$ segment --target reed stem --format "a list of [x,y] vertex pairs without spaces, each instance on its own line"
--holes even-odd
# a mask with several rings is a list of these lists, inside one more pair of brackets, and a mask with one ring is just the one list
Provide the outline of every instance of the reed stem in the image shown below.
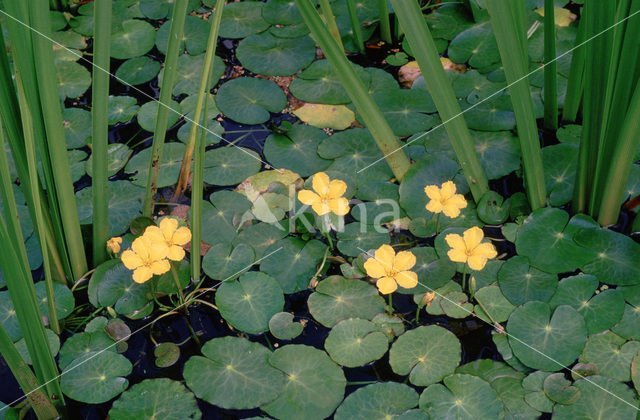
[[558,127],[558,111],[557,80],[556,45],[554,10],[554,0],[545,0],[544,7],[544,108],[544,124],[546,128],[556,131]]

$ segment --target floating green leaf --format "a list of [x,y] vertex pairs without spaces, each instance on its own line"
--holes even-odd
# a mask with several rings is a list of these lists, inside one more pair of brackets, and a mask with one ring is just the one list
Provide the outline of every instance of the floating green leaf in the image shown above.
[[221,111],[227,116],[237,122],[244,124],[260,124],[270,119],[270,112],[278,113],[286,106],[286,97],[282,90],[274,82],[265,79],[245,77],[241,77],[229,81],[223,84],[218,91],[216,98],[216,103]]
[[595,375],[575,382],[574,386],[580,390],[581,395],[579,400],[575,404],[569,405],[558,404],[554,407],[553,414],[553,419],[564,420],[572,420],[578,418],[588,420],[592,420],[606,418],[632,419],[637,415],[638,405],[634,392],[627,386],[615,380]]
[[151,24],[139,19],[124,20],[121,24],[121,29],[111,34],[111,57],[123,60],[144,55],[154,47],[156,32]]
[[264,3],[253,1],[245,1],[243,2],[231,3],[225,6],[223,10],[222,19],[219,32],[220,38],[244,38],[255,33],[262,32],[271,25],[263,19],[262,14]]
[[161,68],[161,64],[157,61],[145,56],[128,59],[119,66],[115,74],[116,78],[118,78],[120,82],[130,85],[137,85],[148,82],[155,78],[158,74]]
[[321,261],[327,246],[316,240],[305,242],[298,238],[289,237],[281,240],[270,246],[265,252],[266,257],[261,261],[260,270],[268,274],[277,280],[285,293],[293,293],[297,291],[307,289],[309,282],[316,271],[318,265]]
[[503,295],[514,305],[520,305],[532,300],[548,302],[554,294],[556,289],[558,280],[556,275],[542,271],[530,266],[527,257],[516,256],[506,261],[498,273],[499,285]]
[[622,382],[627,382],[631,380],[631,365],[633,357],[640,351],[640,342],[634,341],[628,341],[612,332],[607,332],[590,336],[579,360],[584,363],[594,363],[600,375],[616,379]]
[[132,281],[132,272],[125,267],[119,260],[115,259],[106,262],[98,266],[89,281],[88,295],[91,303],[96,307],[113,307],[117,313],[124,314],[129,314],[140,309],[148,303],[150,299],[147,295],[152,292],[152,286],[150,282],[139,284]]
[[[138,216],[141,212],[143,191],[131,182],[123,180],[109,182],[109,236],[116,236],[126,231],[131,220]],[[81,223],[88,224],[92,222],[92,187],[90,186],[76,193],[76,197],[78,208],[78,212]]]
[[137,113],[140,107],[137,105],[137,101],[135,98],[128,96],[114,96],[110,95],[108,104],[109,116],[109,125],[113,125],[119,123],[125,123],[131,120]]
[[416,391],[407,385],[394,382],[382,382],[373,384],[360,388],[346,398],[336,411],[334,418],[337,420],[350,420],[357,419],[368,420],[372,419],[380,420],[392,418],[404,418],[401,414],[418,405],[418,395]]
[[236,50],[237,57],[244,67],[255,73],[268,76],[288,76],[308,66],[314,60],[316,52],[314,42],[308,35],[300,38],[279,38],[272,35],[267,31],[260,34],[250,36],[240,41]]
[[56,69],[60,99],[62,100],[66,98],[75,98],[80,96],[91,86],[91,76],[88,70],[77,62],[65,61],[56,63]]
[[290,340],[296,337],[302,333],[304,326],[299,322],[294,322],[294,315],[288,312],[279,312],[274,314],[269,321],[269,329],[272,335],[278,339],[283,340]]
[[207,184],[228,186],[238,184],[250,176],[259,172],[262,162],[258,154],[252,150],[229,145],[225,147],[219,147],[205,152],[204,171],[204,180]]
[[128,381],[125,377],[132,372],[132,363],[122,355],[109,351],[98,351],[84,354],[73,361],[61,374],[60,386],[65,395],[77,401],[92,404],[99,404],[108,401],[123,392],[128,387]]
[[225,281],[230,280],[238,276],[243,272],[249,269],[255,260],[254,251],[250,246],[243,244],[233,247],[227,243],[217,243],[209,249],[202,261],[202,268],[205,273],[213,279]]
[[388,346],[388,341],[386,336],[378,330],[377,326],[371,322],[363,319],[350,318],[341,321],[332,328],[325,342],[325,349],[332,359],[341,365],[348,367],[358,367],[381,358],[387,352]]

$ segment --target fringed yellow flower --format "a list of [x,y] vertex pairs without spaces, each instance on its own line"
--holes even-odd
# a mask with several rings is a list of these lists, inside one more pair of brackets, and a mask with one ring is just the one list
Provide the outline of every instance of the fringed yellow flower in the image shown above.
[[170,263],[166,258],[169,250],[167,244],[160,242],[154,242],[149,238],[144,235],[135,239],[132,244],[131,250],[125,250],[122,254],[121,259],[126,268],[133,270],[133,280],[137,283],[143,283],[149,280],[155,275],[163,274],[169,271],[171,267]]
[[155,243],[164,243],[168,247],[167,258],[174,261],[181,261],[185,256],[185,251],[182,246],[188,243],[191,239],[191,233],[188,227],[178,227],[178,219],[168,217],[161,220],[159,226],[151,226],[147,227],[143,235]]
[[298,192],[298,200],[304,204],[312,206],[312,208],[320,217],[331,212],[340,216],[346,215],[349,211],[348,199],[342,197],[347,189],[346,183],[340,180],[330,180],[329,176],[322,172],[314,174],[312,181],[312,187],[315,192],[308,190],[302,190]]
[[456,185],[451,181],[447,181],[439,188],[435,185],[430,185],[425,187],[424,190],[430,200],[426,206],[427,210],[433,213],[442,213],[451,218],[459,217],[460,209],[467,207],[467,202],[462,194],[456,194]]
[[108,240],[106,244],[107,250],[108,250],[114,254],[118,254],[119,253],[121,249],[122,239],[121,237],[113,237]]
[[409,271],[416,263],[416,259],[415,255],[408,251],[402,251],[396,254],[392,247],[384,244],[374,252],[375,258],[370,258],[363,264],[368,276],[378,279],[376,285],[382,294],[389,294],[395,291],[398,285],[405,288],[413,288],[418,284],[416,272]]
[[488,260],[497,257],[497,252],[492,243],[482,243],[484,236],[483,231],[477,227],[473,227],[464,231],[463,236],[456,234],[450,234],[446,235],[445,240],[452,249],[448,251],[448,255],[451,261],[456,262],[467,263],[472,270],[482,270],[485,266]]

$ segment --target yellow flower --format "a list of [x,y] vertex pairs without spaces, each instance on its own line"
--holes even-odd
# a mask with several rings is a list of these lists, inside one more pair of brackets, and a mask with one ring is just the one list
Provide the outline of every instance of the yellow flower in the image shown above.
[[467,207],[467,202],[462,194],[456,194],[456,185],[451,181],[447,181],[439,188],[435,185],[431,185],[424,187],[425,194],[431,199],[426,206],[427,210],[433,213],[439,213],[443,212],[448,217],[453,218],[458,217],[460,213],[460,209]]
[[154,243],[148,237],[142,236],[135,239],[132,244],[131,250],[125,250],[122,254],[121,259],[126,268],[133,270],[133,280],[137,283],[143,283],[151,279],[153,275],[163,274],[169,271],[171,266],[167,258],[168,248],[166,244],[158,242]]
[[489,259],[495,258],[498,254],[492,243],[482,243],[484,236],[483,231],[477,227],[473,227],[463,232],[463,237],[457,234],[450,234],[446,235],[445,239],[447,243],[452,249],[448,251],[448,255],[451,261],[456,262],[467,263],[472,270],[479,270],[483,269]]
[[329,176],[323,172],[319,172],[313,176],[312,185],[314,192],[309,190],[301,190],[298,194],[298,199],[304,204],[311,205],[313,210],[320,216],[332,212],[340,216],[346,215],[349,211],[348,200],[342,196],[346,191],[347,187],[346,183],[340,180],[330,180]]
[[174,261],[181,261],[185,256],[185,250],[181,247],[191,241],[191,233],[188,227],[178,227],[178,219],[168,217],[161,220],[159,226],[151,226],[147,227],[143,235],[155,243],[164,243],[168,248],[167,258]]
[[375,251],[375,258],[370,258],[365,262],[364,267],[368,275],[373,278],[377,278],[376,286],[382,294],[389,294],[395,291],[399,285],[405,288],[413,288],[418,284],[416,272],[409,271],[416,263],[416,259],[415,255],[408,251],[402,251],[396,254],[392,247],[385,244]]
[[107,249],[113,253],[113,254],[117,254],[120,252],[121,248],[122,238],[120,237],[112,237],[107,241],[106,245]]

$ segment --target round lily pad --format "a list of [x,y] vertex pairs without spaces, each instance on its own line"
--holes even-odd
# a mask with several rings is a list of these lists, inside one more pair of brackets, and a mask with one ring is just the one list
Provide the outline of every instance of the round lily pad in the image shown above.
[[536,301],[531,301],[515,309],[510,316],[507,325],[507,331],[509,335],[509,343],[516,357],[526,365],[532,368],[549,371],[557,371],[573,363],[581,352],[585,345],[587,333],[586,327],[583,317],[574,309],[567,305],[558,306],[553,313],[547,303]]
[[337,130],[344,130],[351,126],[355,119],[355,113],[343,105],[331,105],[307,103],[293,112],[300,120],[312,126],[320,128],[331,128]]
[[282,372],[268,362],[272,354],[268,349],[258,343],[251,342],[243,338],[233,337],[223,337],[210,340],[201,349],[203,356],[193,356],[185,363],[183,375],[187,385],[197,397],[210,403],[228,409],[250,409],[274,400],[278,395],[282,395],[285,378]]
[[307,289],[311,277],[316,273],[317,267],[320,263],[327,247],[319,241],[315,240],[305,242],[298,238],[289,237],[280,240],[268,248],[265,252],[266,257],[261,261],[260,270],[268,274],[277,280],[285,293],[293,293],[297,291]]
[[[203,129],[206,131],[205,138],[205,143],[207,146],[217,144],[223,139],[224,129],[220,123],[220,122],[214,119],[209,119],[206,124],[206,128],[202,128],[203,124],[200,124],[199,129]],[[177,135],[179,140],[186,144],[188,143],[190,133],[192,125],[191,121],[187,120],[190,116],[185,117],[186,122],[179,129]]]
[[77,333],[67,339],[64,343],[59,353],[58,364],[60,369],[64,369],[72,363],[76,359],[80,358],[86,354],[91,352],[106,351],[116,352],[116,346],[114,342],[103,329],[92,332]]
[[272,24],[283,25],[290,25],[303,22],[303,19],[295,3],[289,0],[268,0],[263,7],[262,14],[263,18],[268,22]]
[[212,193],[209,199],[210,202],[204,201],[202,211],[202,224],[203,228],[202,235],[202,241],[209,244],[226,243],[232,243],[237,235],[238,224],[242,217],[251,207],[251,202],[243,195],[234,191],[223,190]]
[[394,372],[400,375],[408,375],[411,383],[418,386],[425,386],[439,382],[446,376],[454,372],[460,361],[461,353],[460,343],[454,334],[444,328],[434,325],[422,326],[406,332],[398,338],[391,348],[389,355],[389,362]]
[[18,321],[15,309],[8,291],[0,291],[0,323],[9,337],[14,342],[22,338],[22,333]]
[[285,373],[285,387],[274,401],[262,406],[261,409],[271,416],[278,418],[290,418],[323,419],[330,416],[343,399],[346,382],[342,369],[329,358],[326,353],[312,347],[303,345],[286,345],[276,350],[269,359],[269,364]]
[[[291,83],[289,87],[292,95],[298,99],[305,102],[321,104],[349,104],[351,100],[341,83],[339,76],[331,66],[328,60],[325,59],[314,62],[297,76]],[[353,68],[366,85],[370,82],[371,76],[360,66],[352,64]]]
[[90,112],[80,108],[66,108],[62,110],[63,125],[68,149],[69,148],[77,148],[85,146],[85,141],[91,134],[91,114]]
[[338,241],[337,248],[344,254],[350,256],[356,256],[368,250],[377,248],[384,244],[389,243],[389,235],[386,229],[380,226],[374,226],[361,223],[350,223],[345,226],[343,231],[337,233]]
[[587,378],[581,379],[575,382],[574,386],[580,390],[580,398],[576,403],[569,405],[556,404],[553,411],[553,418],[560,420],[571,420],[578,419],[592,420],[604,418],[617,418],[621,419],[625,418],[632,419],[637,415],[638,409],[638,403],[634,392],[627,386],[613,379],[595,375]]
[[68,98],[75,98],[81,96],[91,85],[91,76],[88,70],[78,63],[70,61],[65,61],[56,63],[56,70],[58,83],[59,95],[61,99]]
[[127,59],[144,55],[154,47],[156,32],[152,25],[143,20],[135,19],[122,21],[120,30],[111,33],[111,45],[110,49],[112,57],[118,59]]
[[281,134],[273,133],[267,137],[263,151],[267,161],[275,167],[289,169],[297,173],[302,177],[307,177],[311,175],[324,170],[330,165],[331,161],[321,158],[317,153],[317,149],[320,142],[328,136],[323,131],[313,127],[298,124],[293,126],[289,131]]
[[117,313],[124,314],[129,314],[144,307],[151,299],[148,295],[152,292],[152,286],[151,282],[139,284],[132,281],[132,272],[124,267],[120,260],[112,259],[98,266],[89,281],[88,295],[91,303],[96,307],[113,307]]
[[619,285],[632,285],[640,283],[640,268],[636,263],[640,258],[640,245],[627,236],[607,229],[582,229],[575,234],[574,239],[577,244],[591,251],[582,251],[594,258],[580,267],[585,273],[594,275],[603,283]]
[[386,352],[388,348],[388,341],[386,336],[378,330],[377,326],[371,322],[366,320],[354,318],[342,320],[332,328],[325,342],[325,349],[332,359],[341,365],[348,367],[358,367],[381,358]]
[[515,306],[505,298],[498,286],[490,285],[479,289],[474,295],[474,299],[479,303],[474,308],[474,313],[481,319],[488,323],[492,324],[496,322],[500,323],[506,321],[511,313],[515,308]]
[[[205,53],[194,56],[187,54],[183,54],[178,57],[177,72],[175,85],[173,91],[173,95],[178,96],[183,94],[190,95],[197,95],[200,83],[202,71],[204,67]],[[209,89],[213,87],[218,81],[225,71],[226,65],[220,57],[214,55],[212,72],[209,81]],[[159,83],[161,83],[163,76],[163,70],[159,75]]]
[[575,243],[572,237],[576,231],[582,228],[580,220],[576,216],[569,221],[569,216],[565,211],[554,208],[543,208],[535,211],[525,220],[518,232],[516,243],[516,249],[518,254],[529,258],[531,265],[549,273],[559,273],[572,271],[594,259],[592,253]]
[[331,328],[341,320],[351,318],[360,318],[369,320],[384,310],[384,300],[379,294],[375,286],[363,281],[355,279],[349,279],[339,276],[332,276],[319,282],[314,293],[309,296],[308,303],[309,311],[314,318],[326,327]]
[[[108,165],[107,172],[108,176],[112,176],[119,172],[126,164],[133,151],[126,146],[126,144],[120,143],[112,143],[108,145],[107,154]],[[93,172],[92,157],[94,155],[90,155],[85,164],[87,175],[92,176]]]
[[157,61],[145,56],[128,59],[119,66],[115,74],[119,81],[128,85],[137,85],[148,82],[155,78],[158,74],[161,68],[161,64]]
[[[423,91],[406,89],[394,89],[392,90],[375,92],[372,96],[387,121],[395,134],[399,136],[408,136],[420,132],[426,131],[435,125],[436,119],[427,113],[437,111],[430,96],[425,94]],[[358,115],[358,121],[363,123],[362,115]]]
[[284,298],[281,287],[276,280],[266,274],[258,272],[248,272],[236,280],[224,282],[216,291],[215,300],[221,315],[230,325],[241,331],[254,334],[260,333],[268,330],[271,317],[282,310],[284,306]]
[[626,304],[622,319],[615,325],[611,329],[612,331],[621,336],[628,339],[640,340],[640,307],[634,306]]
[[175,343],[169,342],[165,342],[157,345],[154,349],[155,365],[158,367],[163,368],[168,367],[173,365],[177,362],[180,357],[180,348]]
[[634,357],[640,350],[640,342],[636,341],[628,341],[612,332],[607,332],[590,336],[579,360],[584,363],[593,363],[597,368],[600,375],[616,379],[622,382],[627,382],[631,380],[631,364]]
[[229,244],[225,243],[218,243],[211,247],[202,260],[202,268],[205,273],[213,279],[226,281],[238,276],[243,272],[249,269],[255,260],[253,249],[250,246],[243,244],[233,247]]
[[542,153],[546,187],[549,197],[549,203],[554,206],[559,206],[568,203],[572,198],[576,174],[578,151],[578,144],[564,143],[543,148]]
[[135,98],[128,96],[114,96],[110,95],[108,101],[109,125],[114,125],[118,123],[125,123],[131,120],[137,113],[140,107],[137,105],[137,101]]
[[294,315],[288,312],[279,312],[274,314],[269,321],[269,329],[272,335],[278,339],[283,340],[289,340],[299,336],[305,327],[299,322],[294,322]]
[[223,84],[218,91],[216,98],[216,103],[221,111],[228,117],[239,123],[246,124],[257,124],[265,122],[270,119],[270,112],[278,113],[285,107],[287,102],[285,94],[274,82],[265,79],[245,77],[241,77],[229,81]]
[[[61,320],[69,316],[75,307],[75,300],[73,294],[69,288],[62,284],[54,281],[53,286],[54,297],[56,308],[56,313],[59,320]],[[41,314],[46,317],[49,317],[47,296],[46,287],[46,282],[40,281],[35,284],[36,295]]]
[[408,410],[417,406],[418,402],[418,395],[416,391],[407,385],[394,382],[384,382],[368,385],[358,389],[347,397],[336,411],[334,418],[337,420],[352,420],[357,419],[368,420],[372,419],[381,420],[391,418],[403,418],[402,414]]
[[151,419],[158,417],[167,420],[200,419],[201,414],[193,394],[183,385],[179,382],[165,378],[147,379],[134,385],[122,394],[119,399],[115,401],[109,412],[109,419],[116,420],[131,420],[143,418]]
[[399,293],[409,293],[414,294],[428,292],[435,290],[447,283],[455,275],[455,265],[447,258],[439,258],[434,248],[426,247],[416,247],[409,250],[416,256],[416,264],[412,269],[418,276],[418,285],[411,289],[405,289],[400,287],[398,290]]
[[489,21],[466,29],[458,34],[452,39],[448,49],[448,56],[453,62],[461,64],[468,62],[470,66],[477,68],[484,68],[500,61],[500,56],[497,44]]
[[90,404],[99,404],[108,401],[123,392],[128,386],[128,381],[125,377],[132,372],[132,364],[128,359],[117,353],[110,351],[98,351],[84,354],[73,361],[61,372],[60,386],[65,395],[74,400]]
[[[158,169],[158,188],[166,187],[175,184],[177,180],[181,166],[185,147],[182,143],[171,142],[164,145],[161,160]],[[125,172],[133,174],[132,180],[132,184],[141,187],[146,187],[149,170],[149,164],[151,156],[151,148],[149,147],[136,154],[130,159],[125,168]],[[136,194],[142,199],[142,193]],[[127,198],[131,201],[131,195]],[[125,181],[115,181],[119,183]]]
[[219,33],[220,38],[244,38],[250,35],[261,32],[268,28],[271,25],[263,19],[262,14],[264,3],[253,1],[246,1],[244,2],[235,2],[224,6]]
[[545,393],[551,400],[560,404],[569,405],[577,402],[580,398],[581,394],[579,389],[571,385],[570,381],[566,379],[562,373],[555,373],[546,377],[543,384]]
[[[43,331],[45,331],[50,351],[52,356],[55,357],[58,353],[60,349],[60,341],[59,336],[48,328]],[[22,338],[15,343],[14,342],[16,348],[25,362],[30,365],[33,364],[24,338]]]
[[257,153],[249,149],[228,145],[230,146],[216,148],[205,152],[204,171],[204,181],[209,184],[216,185],[234,185],[240,183],[250,176],[255,174],[260,170],[262,161]]
[[476,376],[465,374],[454,374],[444,378],[444,384],[433,384],[426,388],[422,393],[419,400],[419,407],[428,413],[431,418],[453,418],[461,420],[472,420],[482,418],[489,418],[496,419],[503,418],[504,414],[503,406],[496,393],[488,382]]
[[[143,129],[152,133],[155,131],[155,127],[157,114],[160,103],[156,101],[150,101],[141,106],[138,113],[138,122]],[[170,101],[169,105],[168,116],[167,128],[172,126],[177,122],[181,115],[181,109],[179,104],[174,101]]]
[[288,76],[308,66],[314,60],[316,52],[314,41],[308,36],[293,39],[276,37],[267,32],[250,36],[240,41],[236,50],[237,57],[244,67],[255,73],[268,76]]
[[555,292],[557,285],[557,276],[553,274],[547,273],[530,266],[527,257],[516,256],[507,260],[498,273],[499,285],[503,295],[514,305],[520,305],[533,300],[548,302]]
[[[121,180],[109,182],[109,236],[116,236],[126,231],[131,220],[138,216],[141,211],[143,195],[143,190],[129,181]],[[79,217],[82,224],[89,224],[92,220],[92,187],[90,186],[76,193],[76,197]]]
[[[187,50],[188,54],[193,55],[197,55],[203,53],[206,48],[210,25],[207,21],[199,17],[191,15],[185,17],[183,38],[181,44],[180,51]],[[172,20],[168,20],[161,25],[157,32],[155,43],[159,51],[166,55],[166,52]]]

